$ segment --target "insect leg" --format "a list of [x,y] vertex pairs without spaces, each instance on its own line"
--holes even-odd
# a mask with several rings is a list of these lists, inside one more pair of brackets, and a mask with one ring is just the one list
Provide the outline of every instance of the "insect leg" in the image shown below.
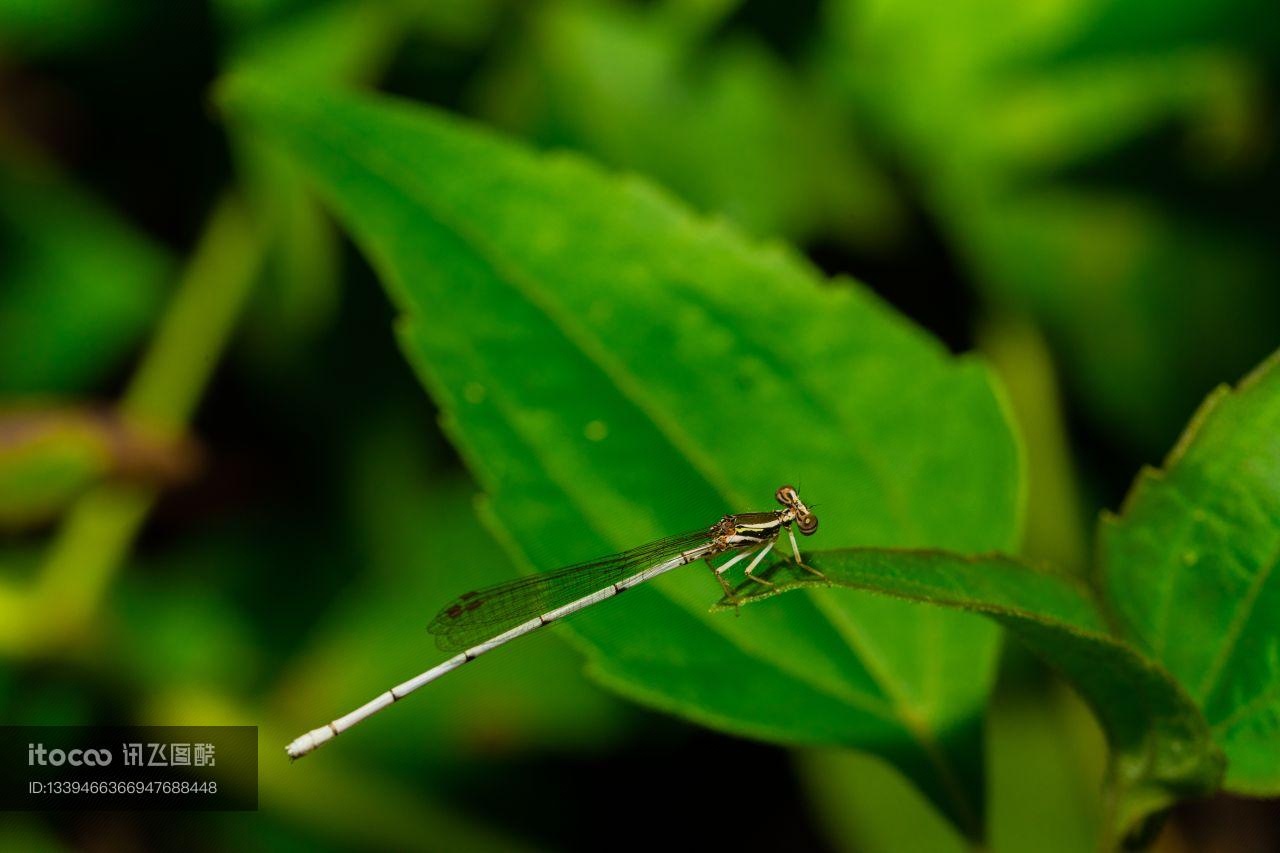
[[767,545],[759,551],[755,557],[745,570],[745,575],[753,580],[768,586],[773,586],[773,583],[764,579],[755,577],[752,573],[765,557],[771,550],[776,542],[776,538],[769,541]]
[[793,552],[796,565],[824,580],[826,576],[820,571],[815,568],[804,563],[801,556],[794,530],[788,526],[788,532]]

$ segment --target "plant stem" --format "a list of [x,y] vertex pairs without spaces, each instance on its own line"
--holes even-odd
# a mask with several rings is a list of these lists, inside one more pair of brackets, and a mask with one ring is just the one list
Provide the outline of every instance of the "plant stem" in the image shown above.
[[[257,274],[263,252],[248,215],[239,202],[227,196],[218,203],[120,406],[122,414],[168,436],[183,433],[230,339]],[[27,651],[74,642],[82,637],[155,501],[157,490],[149,486],[109,483],[91,489],[74,504],[56,535],[24,610],[24,629],[14,635]]]

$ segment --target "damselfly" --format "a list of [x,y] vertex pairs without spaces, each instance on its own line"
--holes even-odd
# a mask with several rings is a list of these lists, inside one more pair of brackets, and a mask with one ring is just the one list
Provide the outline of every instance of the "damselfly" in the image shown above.
[[[745,571],[747,577],[766,585],[770,582],[752,574],[773,548],[783,530],[787,531],[795,563],[811,572],[821,574],[802,561],[793,526],[806,536],[815,533],[819,520],[791,486],[782,486],[775,494],[781,510],[726,515],[709,528],[661,539],[615,555],[461,595],[438,613],[429,627],[442,651],[458,652],[455,656],[393,688],[346,715],[295,739],[285,748],[290,757],[296,759],[419,688],[502,644],[605,600],[678,567],[704,559],[729,599],[734,595],[724,575],[734,565],[754,554]],[[729,554],[735,555],[717,567],[711,558]]]

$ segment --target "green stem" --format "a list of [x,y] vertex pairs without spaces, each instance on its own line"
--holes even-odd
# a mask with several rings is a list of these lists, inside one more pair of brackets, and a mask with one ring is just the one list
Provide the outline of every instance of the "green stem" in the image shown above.
[[[247,214],[236,200],[224,197],[213,211],[202,237],[120,406],[122,414],[164,434],[179,435],[185,430],[230,339],[257,274],[263,252]],[[75,642],[82,637],[112,579],[127,555],[157,496],[155,487],[110,483],[96,487],[75,502],[58,532],[34,585],[25,614],[25,630],[3,636],[36,649]]]

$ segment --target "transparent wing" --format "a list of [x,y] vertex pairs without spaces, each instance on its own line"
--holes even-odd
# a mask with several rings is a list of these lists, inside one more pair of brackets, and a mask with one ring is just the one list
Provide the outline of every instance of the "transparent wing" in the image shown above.
[[428,629],[435,636],[438,647],[443,651],[454,652],[472,647],[537,616],[568,604],[710,540],[708,528],[660,539],[618,554],[466,593],[453,600],[434,617]]

